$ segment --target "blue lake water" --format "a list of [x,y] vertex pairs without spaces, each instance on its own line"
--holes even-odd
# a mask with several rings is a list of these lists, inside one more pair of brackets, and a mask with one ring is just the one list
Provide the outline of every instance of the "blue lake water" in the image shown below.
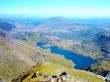
[[62,55],[67,59],[72,60],[75,64],[76,65],[75,68],[78,69],[83,69],[92,64],[96,63],[97,61],[92,58],[88,57],[78,54],[71,52],[71,51],[60,48],[57,46],[46,47],[45,44],[47,43],[39,42],[38,41],[37,46],[38,46],[42,48],[50,48],[51,52],[52,53],[53,53],[57,54]]

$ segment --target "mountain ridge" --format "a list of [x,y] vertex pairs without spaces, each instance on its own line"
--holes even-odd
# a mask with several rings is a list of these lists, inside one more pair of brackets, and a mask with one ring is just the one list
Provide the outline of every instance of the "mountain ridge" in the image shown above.
[[10,31],[14,28],[16,28],[16,26],[14,26],[14,25],[7,22],[0,22],[0,27],[1,29],[6,31]]

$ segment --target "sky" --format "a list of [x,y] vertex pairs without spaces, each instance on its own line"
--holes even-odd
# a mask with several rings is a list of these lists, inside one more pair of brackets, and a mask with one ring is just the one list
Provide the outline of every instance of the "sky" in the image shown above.
[[110,17],[110,0],[0,0],[0,15],[28,15],[45,16],[62,16],[73,17],[71,16],[76,17]]

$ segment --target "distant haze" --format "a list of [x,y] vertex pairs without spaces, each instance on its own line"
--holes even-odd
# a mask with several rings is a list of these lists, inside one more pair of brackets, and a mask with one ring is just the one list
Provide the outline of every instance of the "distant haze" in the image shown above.
[[58,16],[75,17],[110,17],[110,0],[0,0],[0,13],[1,17],[3,15],[24,15],[41,16]]

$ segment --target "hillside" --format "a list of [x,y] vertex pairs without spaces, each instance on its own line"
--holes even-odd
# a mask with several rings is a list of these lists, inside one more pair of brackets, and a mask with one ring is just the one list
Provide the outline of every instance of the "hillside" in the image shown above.
[[11,31],[14,27],[15,28],[17,27],[15,26],[14,25],[7,22],[0,22],[0,29],[7,31]]
[[110,78],[109,73],[110,75],[110,62],[108,61],[102,61],[100,62],[99,62],[90,66],[87,68],[85,69],[87,70],[94,73],[98,75],[102,75],[102,76]]
[[[66,28],[67,29],[74,27],[73,23],[69,20],[59,16],[58,17],[54,17],[47,19],[43,21],[38,25],[34,26],[34,29],[31,29],[35,32],[39,32],[37,31],[42,32],[55,32],[53,31],[58,32],[60,31],[61,33],[64,29],[64,32]],[[43,29],[43,30],[42,31],[42,29]]]
[[[73,69],[69,69],[66,67],[65,67],[55,64],[48,62],[37,62],[37,64],[21,74],[20,76],[15,79],[12,80],[12,82],[60,82],[61,79],[61,82],[105,82],[105,81],[93,74],[85,71],[82,71]],[[66,77],[65,81],[62,79]],[[58,81],[51,81],[53,80],[57,80],[58,78]]]
[[110,61],[110,32],[106,31],[104,31],[99,33],[98,33],[93,41],[95,45],[99,48],[101,53],[103,57],[103,59]]
[[[37,47],[36,48],[33,46],[29,45],[26,43],[22,41],[17,40],[13,40],[13,39],[4,37],[0,37],[0,79],[2,80],[9,81],[19,75],[25,70],[29,68],[31,66],[35,65],[36,61],[48,61],[56,63],[61,65],[68,66],[72,66],[73,68],[73,63],[72,65],[71,61],[67,60],[65,60],[63,56],[60,56],[51,54],[49,50],[44,50]],[[70,64],[69,65],[65,65],[66,62]],[[57,59],[59,60],[56,60]]]

